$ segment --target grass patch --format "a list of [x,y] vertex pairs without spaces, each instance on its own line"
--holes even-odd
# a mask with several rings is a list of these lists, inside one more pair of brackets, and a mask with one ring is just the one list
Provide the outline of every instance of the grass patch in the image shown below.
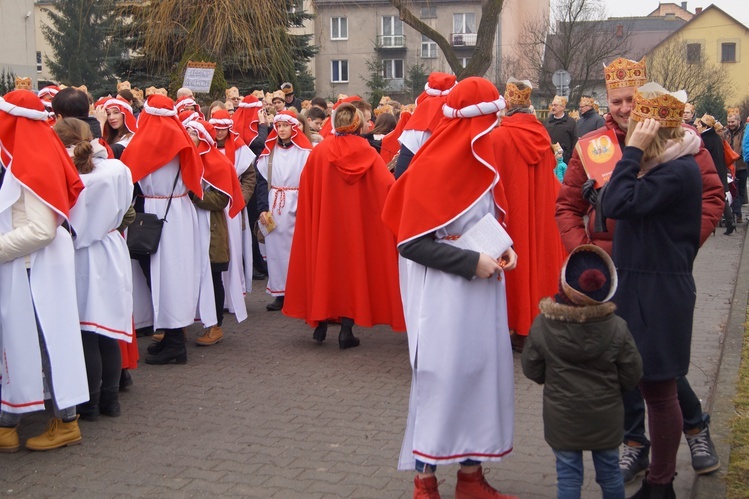
[[731,454],[728,472],[726,476],[726,498],[731,499],[743,499],[749,497],[749,322],[745,322],[744,327],[744,332],[742,352],[742,358],[739,371],[736,397],[734,401],[736,414],[732,422],[732,431]]

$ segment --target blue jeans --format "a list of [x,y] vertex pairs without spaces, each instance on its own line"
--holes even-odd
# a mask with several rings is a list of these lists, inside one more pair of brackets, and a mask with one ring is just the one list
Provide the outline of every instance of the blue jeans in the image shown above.
[[[584,473],[582,451],[565,451],[553,450],[556,457],[557,481],[557,499],[580,499]],[[619,455],[618,448],[591,452],[596,473],[596,481],[601,487],[603,499],[624,499],[624,485],[619,466]]]
[[[436,469],[436,465],[426,463],[417,459],[415,461],[415,470],[419,473],[435,473]],[[482,462],[468,459],[459,463],[463,466],[476,466],[481,464]]]

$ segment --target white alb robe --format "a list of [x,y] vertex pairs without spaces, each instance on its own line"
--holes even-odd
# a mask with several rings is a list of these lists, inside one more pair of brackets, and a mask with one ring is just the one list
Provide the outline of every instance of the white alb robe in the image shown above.
[[[400,470],[414,470],[415,459],[432,464],[458,463],[468,459],[480,461],[498,460],[512,451],[514,407],[514,369],[507,320],[505,284],[496,278],[467,280],[457,275],[430,268],[400,257],[400,273],[401,291],[408,334],[410,359],[413,371],[407,425],[398,466]],[[461,234],[494,208],[492,196],[487,193],[456,219],[436,231],[437,238]]]
[[[30,254],[28,273],[24,257],[0,265],[0,367],[2,371],[2,410],[11,413],[24,413],[43,410],[45,393],[40,347],[35,312],[43,335],[49,357],[55,403],[60,408],[68,408],[88,401],[89,395],[76,300],[74,260],[74,250],[70,234],[61,227],[57,227],[55,239],[47,246]],[[36,196],[24,187],[13,174],[12,167],[6,171],[0,191],[0,234],[13,230],[12,205],[21,198],[22,189],[26,189],[24,196]]]
[[[272,167],[272,185],[268,185],[268,197],[269,209],[277,225],[276,229],[271,232],[265,237],[266,257],[268,268],[268,283],[265,291],[273,296],[285,296],[285,288],[297,209],[300,180],[301,174],[310,152],[295,145],[285,149],[276,144],[274,148]],[[268,155],[259,157],[257,168],[260,174],[267,180],[268,176]]]
[[119,340],[131,342],[134,336],[133,323],[133,293],[131,261],[126,242],[122,235],[116,230],[130,206],[132,198],[133,186],[130,170],[118,160],[104,159],[94,156],[95,169],[91,172],[80,176],[85,186],[70,214],[71,225],[76,234],[74,241],[75,256],[76,289],[81,330],[90,331]]

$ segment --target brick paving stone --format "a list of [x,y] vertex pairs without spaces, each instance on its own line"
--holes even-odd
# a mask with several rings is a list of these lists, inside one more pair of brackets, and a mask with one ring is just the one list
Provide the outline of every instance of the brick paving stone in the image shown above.
[[[255,282],[255,291],[247,296],[249,320],[237,325],[229,314],[224,323],[225,341],[209,348],[196,348],[193,341],[201,328],[198,324],[188,329],[188,365],[141,366],[131,373],[136,384],[121,396],[122,417],[82,423],[83,445],[45,453],[20,452],[0,456],[0,495],[18,497],[60,496],[157,497],[400,498],[411,497],[413,474],[395,469],[405,426],[411,376],[406,335],[394,333],[387,328],[355,329],[363,344],[357,349],[342,351],[336,345],[338,326],[332,324],[325,344],[317,345],[311,338],[311,329],[301,322],[263,309],[270,298],[262,292],[265,283]],[[722,341],[734,291],[737,263],[744,243],[746,226],[741,227],[736,237],[712,236],[700,251],[694,271],[698,292],[692,347],[692,362],[688,378],[707,410],[722,353]],[[514,453],[500,462],[487,464],[489,482],[502,491],[529,499],[555,496],[554,457],[544,439],[541,417],[542,388],[522,376],[518,354],[514,356],[516,388]],[[684,441],[678,455],[677,496],[687,498],[695,478]],[[22,439],[44,432],[49,414],[30,414],[24,420],[20,430]],[[439,469],[443,497],[453,497],[457,465]],[[590,459],[587,455],[583,498],[600,497]],[[150,338],[138,339],[142,358]],[[627,487],[628,496],[636,490],[637,484]]]

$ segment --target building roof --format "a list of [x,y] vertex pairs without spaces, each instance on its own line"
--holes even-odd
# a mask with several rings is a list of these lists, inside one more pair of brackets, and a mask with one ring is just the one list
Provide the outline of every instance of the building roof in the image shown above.
[[733,22],[748,32],[749,28],[721,9],[713,4],[712,4],[694,16],[691,20],[687,22],[678,29],[652,47],[648,52],[652,51],[669,40],[674,36],[678,36],[682,30],[693,24],[709,11],[716,11],[727,17]]

